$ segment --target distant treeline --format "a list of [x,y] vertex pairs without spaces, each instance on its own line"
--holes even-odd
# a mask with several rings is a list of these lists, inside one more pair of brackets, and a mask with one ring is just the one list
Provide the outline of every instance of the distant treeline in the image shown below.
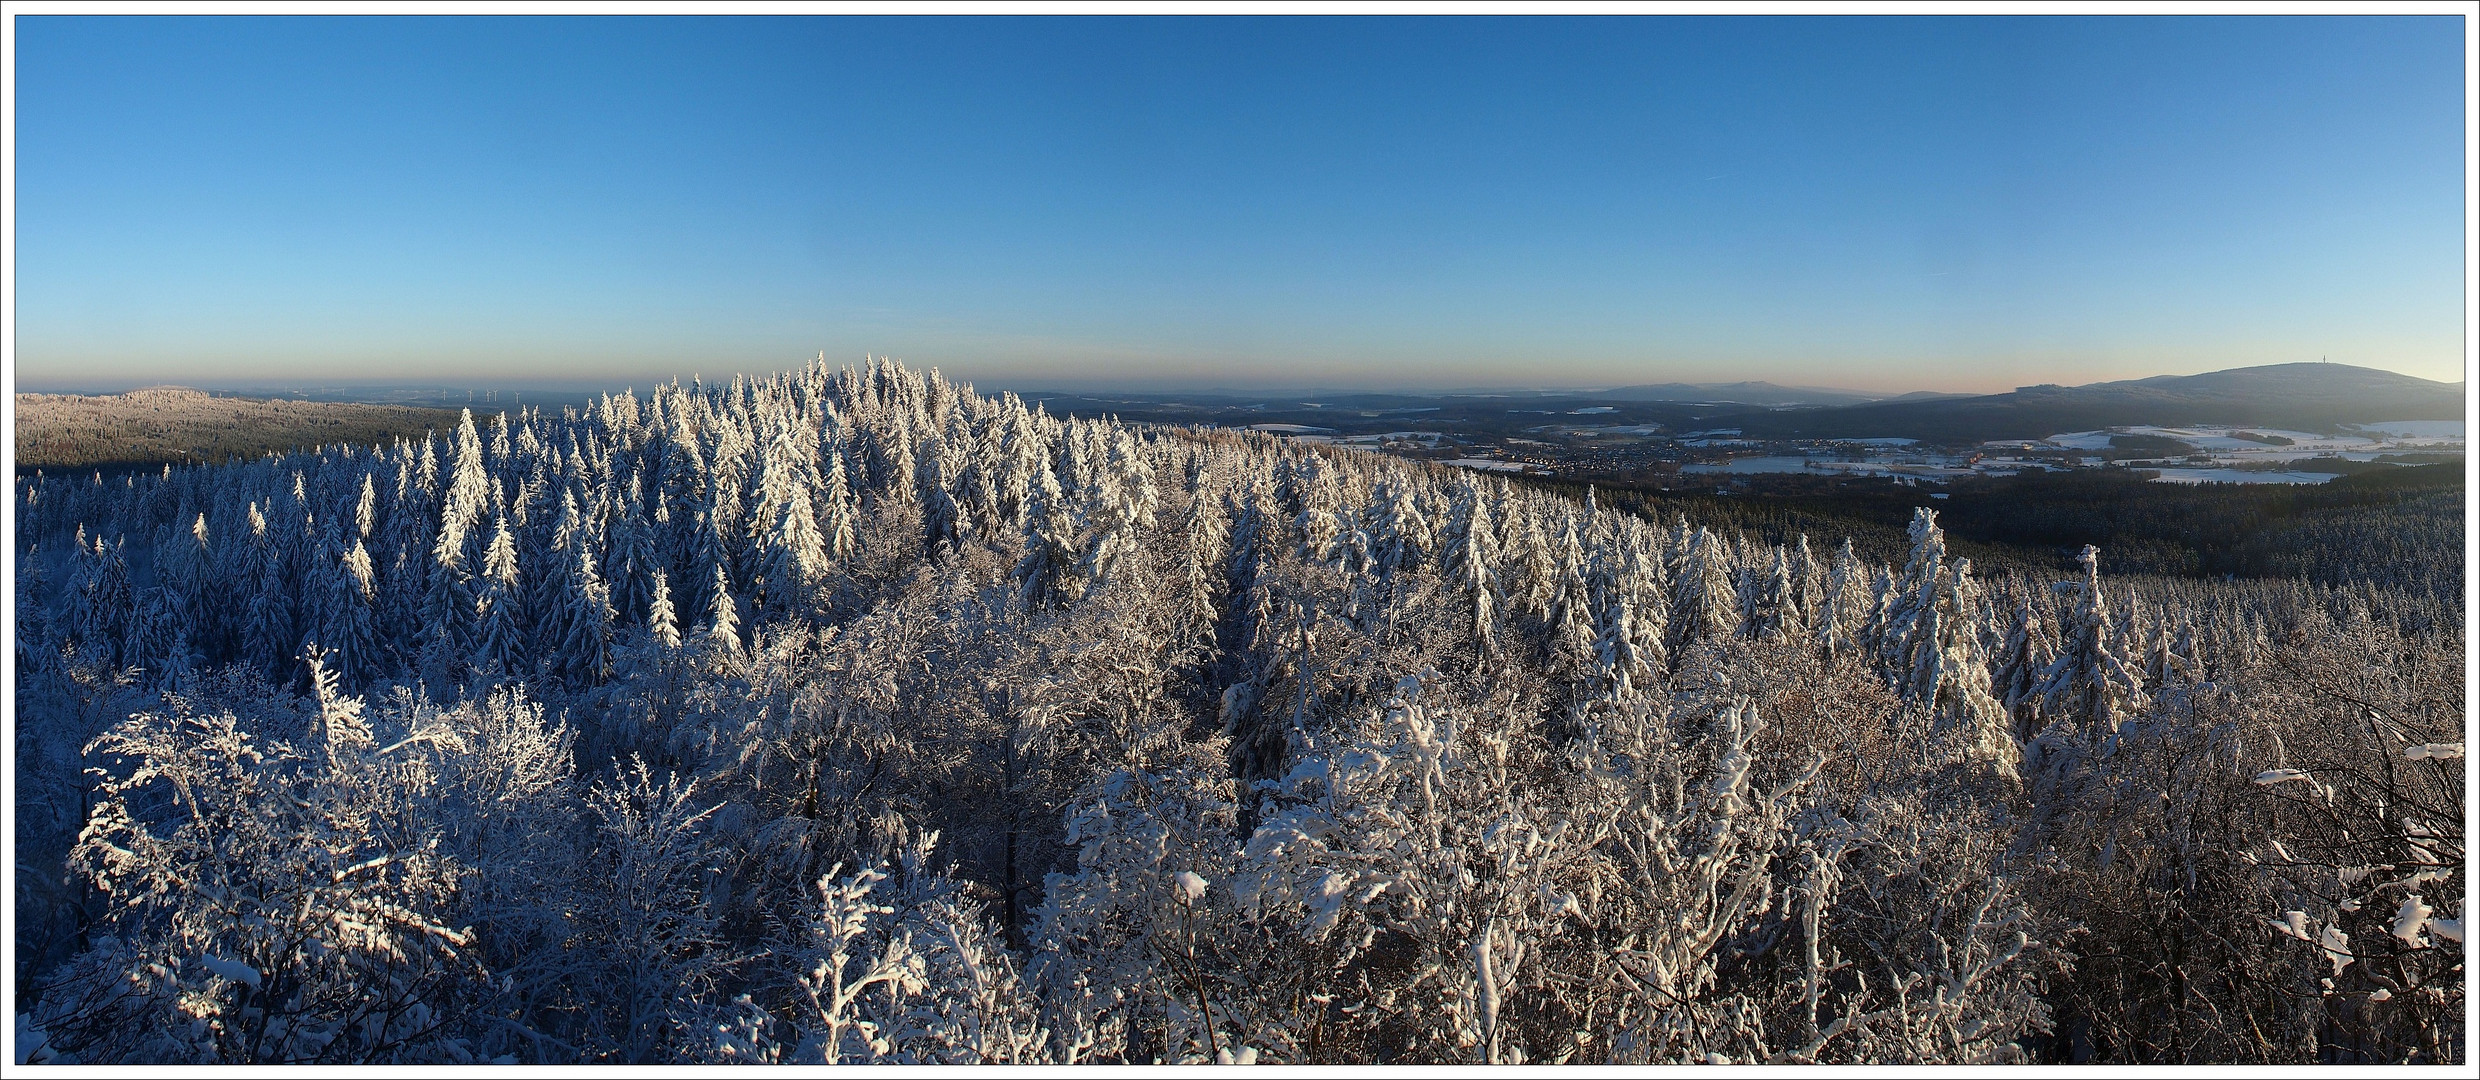
[[[1991,571],[2065,572],[2083,544],[2098,545],[2106,572],[2190,577],[2303,578],[2328,586],[2368,582],[2459,598],[2463,564],[2463,472],[2460,463],[2379,467],[2318,485],[2150,484],[2139,470],[2094,470],[1969,479],[1945,487],[1937,508],[1952,545]],[[1905,526],[1925,492],[1888,481],[1844,481],[1790,475],[1751,477],[1747,490],[1728,495],[1601,487],[1604,503],[1668,516],[1681,510],[1697,520],[1722,521],[1775,543],[1796,535],[1851,536],[1865,557],[1892,560],[1903,551]]]
[[367,445],[454,427],[460,415],[457,411],[407,406],[216,397],[194,389],[161,387],[103,396],[19,394],[15,402],[17,468],[21,471],[41,469],[129,469],[174,464],[215,463],[337,443]]

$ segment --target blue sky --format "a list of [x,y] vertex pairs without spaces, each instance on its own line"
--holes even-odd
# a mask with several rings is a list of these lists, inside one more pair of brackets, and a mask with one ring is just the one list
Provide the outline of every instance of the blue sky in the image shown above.
[[2463,48],[2459,19],[837,19],[18,18],[17,24],[18,374],[21,388],[374,383],[621,384],[886,353],[993,386],[1441,387],[1763,379],[1887,390],[1989,390],[2325,358],[2452,380],[2462,365]]

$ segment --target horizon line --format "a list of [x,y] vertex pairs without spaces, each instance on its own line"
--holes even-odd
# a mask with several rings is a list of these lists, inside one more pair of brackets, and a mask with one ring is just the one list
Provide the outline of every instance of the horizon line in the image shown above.
[[[2441,381],[2387,367],[2322,359],[2244,365],[2183,374],[2163,373],[2071,383],[2027,383],[2001,390],[1968,391],[1927,388],[1887,390],[1776,381],[1764,378],[1700,381],[1682,378],[1571,384],[1470,384],[1436,387],[1376,384],[1248,383],[1242,382],[1190,383],[1068,375],[1041,382],[1021,378],[949,378],[957,384],[1027,395],[1141,394],[1153,397],[1178,394],[1239,396],[1372,395],[1435,398],[1455,397],[1593,395],[1640,387],[1677,386],[1700,388],[1765,387],[1866,397],[1878,401],[1923,394],[1963,397],[1998,396],[2036,386],[2084,387],[2162,378],[2185,378],[2270,367],[2326,365],[2379,372],[2444,386],[2468,387],[2468,378]],[[114,396],[150,389],[188,389],[213,394],[270,400],[336,392],[532,393],[563,396],[629,393],[640,388],[641,380],[618,376],[608,381],[585,378],[527,380],[487,378],[447,382],[387,380],[382,378],[267,381],[246,379],[148,382],[115,380],[88,383],[18,378],[13,392],[23,395]],[[757,371],[730,371],[709,379],[700,371],[642,380],[643,388],[700,381],[723,384],[740,377],[761,378],[798,370],[818,360]],[[871,356],[839,366],[855,368],[876,360],[899,358]],[[940,371],[939,365],[917,365],[925,372]]]

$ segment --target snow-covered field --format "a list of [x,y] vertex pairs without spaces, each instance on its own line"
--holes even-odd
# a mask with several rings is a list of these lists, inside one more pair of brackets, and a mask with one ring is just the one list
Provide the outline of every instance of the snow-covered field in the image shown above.
[[1436,431],[1398,431],[1375,434],[1337,437],[1334,441],[1338,444],[1360,447],[1381,447],[1411,444],[1427,449],[1435,449],[1445,437],[1445,433]]
[[1847,462],[1819,461],[1814,463],[1815,469],[1836,471],[1853,475],[1906,476],[1940,479],[1971,475],[1975,470],[1944,464],[1885,461]]
[[2183,484],[2222,483],[2253,484],[2320,484],[2335,479],[2337,474],[2308,472],[2247,470],[2226,468],[2163,468],[2153,482]]
[[1760,456],[1737,458],[1721,464],[1690,464],[1681,467],[1682,473],[1715,473],[1740,474],[1801,472],[1809,468],[1810,458],[1795,456]]
[[2376,431],[2403,438],[2432,439],[2450,439],[2459,443],[2465,436],[2465,426],[2462,420],[2446,421],[2389,421],[2358,426],[2363,430]]
[[2067,449],[2094,450],[2108,449],[2113,432],[2107,431],[2092,431],[2052,435],[2043,441],[2054,446]]
[[[2387,454],[2457,452],[2463,448],[2463,424],[2458,421],[2391,421],[2357,426],[2361,434],[2322,434],[2281,429],[2200,426],[2188,428],[2145,426],[2056,434],[2043,441],[2052,446],[2068,449],[2099,450],[2110,448],[2112,436],[2124,435],[2165,437],[2186,444],[2217,466],[2284,462],[2317,457],[2335,457],[2368,462]],[[2285,440],[2280,445],[2267,442],[2263,437]],[[2236,482],[2322,482],[2252,480]]]

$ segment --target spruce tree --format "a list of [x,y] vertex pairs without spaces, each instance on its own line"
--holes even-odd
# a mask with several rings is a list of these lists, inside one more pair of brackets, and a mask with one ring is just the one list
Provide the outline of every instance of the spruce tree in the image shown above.
[[1672,651],[1675,656],[1689,644],[1734,636],[1739,631],[1739,605],[1729,569],[1729,556],[1720,537],[1701,526],[1696,529],[1677,578],[1671,611]]
[[561,673],[572,686],[586,687],[598,684],[609,674],[612,619],[608,588],[597,571],[590,550],[579,550],[567,584],[567,601],[557,656]]
[[1489,512],[1490,498],[1468,478],[1459,486],[1444,555],[1448,580],[1463,597],[1461,604],[1468,613],[1467,625],[1480,655],[1487,657],[1494,650],[1497,615],[1497,538]]
[[658,567],[652,573],[652,595],[649,603],[646,623],[651,640],[667,651],[679,648],[682,640],[679,628],[678,616],[673,603],[665,571]]
[[1045,465],[1037,468],[1032,501],[1027,517],[1024,553],[1013,572],[1028,605],[1053,606],[1061,603],[1079,587],[1072,577],[1078,557],[1077,528],[1067,497],[1053,472]]
[[338,555],[337,570],[330,579],[330,594],[322,606],[325,619],[322,631],[323,643],[334,652],[340,676],[352,687],[364,685],[384,671],[376,599],[377,579],[369,551],[358,537]]
[[708,592],[708,621],[701,635],[710,651],[725,657],[737,656],[742,647],[738,629],[740,621],[735,600],[732,594],[730,582],[718,566]]
[[1214,499],[1203,489],[1191,488],[1185,525],[1179,614],[1182,642],[1209,650],[1214,643],[1216,627],[1221,617],[1226,539],[1222,516]]
[[479,617],[472,665],[478,672],[521,673],[527,670],[525,594],[522,586],[519,560],[510,525],[505,516],[496,519],[491,541],[485,551],[478,603]]
[[2053,729],[2069,725],[2064,733],[2102,740],[2105,749],[2114,746],[2118,728],[2145,708],[2141,674],[2127,652],[2124,637],[2117,631],[2098,577],[2098,548],[2087,544],[2079,554],[2082,580],[2061,584],[2060,590],[2073,596],[2073,604],[2062,620],[2059,655],[2043,676],[2040,688],[2043,710]]
[[1904,571],[1891,591],[1893,602],[1881,643],[1883,664],[1900,695],[1929,709],[1941,725],[1960,732],[1972,756],[2002,777],[2014,779],[2021,754],[2005,707],[1991,693],[1990,669],[1978,627],[1984,617],[1968,560],[1947,560],[1943,532],[1936,526],[1934,510],[1918,508],[1910,529],[1912,547]]

